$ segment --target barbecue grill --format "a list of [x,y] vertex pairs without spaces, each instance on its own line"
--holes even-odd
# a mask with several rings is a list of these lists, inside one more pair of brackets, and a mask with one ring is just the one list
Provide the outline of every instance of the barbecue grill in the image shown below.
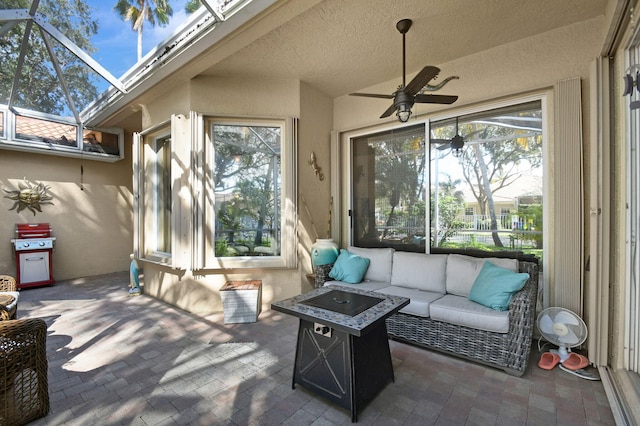
[[52,285],[56,282],[53,277],[52,266],[52,254],[56,238],[52,236],[52,231],[51,226],[47,223],[38,223],[32,224],[15,224],[15,238],[10,241],[13,243],[16,257],[16,272],[17,278],[16,282],[18,289],[48,285]]

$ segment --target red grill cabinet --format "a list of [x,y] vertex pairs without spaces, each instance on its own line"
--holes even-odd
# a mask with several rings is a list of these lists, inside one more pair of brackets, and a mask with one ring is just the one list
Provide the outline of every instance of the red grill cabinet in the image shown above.
[[11,240],[13,244],[16,257],[16,267],[17,285],[18,289],[48,285],[52,285],[56,282],[53,277],[52,264],[52,254],[56,238],[52,236],[52,229],[48,223],[42,223],[28,224],[15,224],[15,238]]

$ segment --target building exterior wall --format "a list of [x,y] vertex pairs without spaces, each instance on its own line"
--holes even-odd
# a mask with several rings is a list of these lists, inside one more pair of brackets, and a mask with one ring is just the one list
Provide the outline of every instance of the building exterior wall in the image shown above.
[[[14,223],[50,223],[57,240],[53,254],[53,272],[55,280],[61,280],[127,270],[130,262],[129,256],[132,249],[131,135],[125,135],[125,159],[114,163],[4,150],[0,150],[0,169],[2,173],[0,180],[0,221],[3,225],[0,229],[0,272],[16,276],[15,256],[10,241],[14,237]],[[42,204],[41,211],[34,214],[27,209],[18,212],[13,207],[14,201],[5,197],[5,190],[16,190],[25,177],[31,183],[41,183],[50,187],[49,193],[53,196],[53,205]]]
[[[554,282],[554,275],[565,266],[554,263],[554,238],[564,238],[554,231],[554,226],[561,212],[554,209],[553,203],[554,185],[566,185],[561,176],[562,170],[556,169],[553,154],[555,145],[565,141],[554,140],[554,117],[557,113],[553,104],[554,85],[561,81],[576,78],[581,78],[582,96],[582,129],[583,153],[575,152],[576,156],[583,155],[583,176],[590,174],[588,150],[590,109],[589,97],[590,67],[595,58],[599,56],[607,28],[604,17],[588,20],[535,36],[516,41],[445,64],[436,64],[441,68],[440,79],[453,75],[461,77],[449,83],[438,93],[459,95],[459,99],[450,106],[415,104],[413,110],[415,118],[420,119],[449,117],[496,102],[502,102],[536,93],[546,96],[547,102],[546,131],[544,144],[547,151],[545,169],[545,204],[549,213],[545,229],[550,237],[545,252],[545,289],[553,302],[554,286],[563,284]],[[382,121],[377,118],[387,106],[387,102],[346,96],[334,99],[334,126],[341,132],[364,133],[371,129],[380,130]],[[365,88],[361,92],[385,93],[397,85],[398,81],[392,81]],[[572,237],[578,247],[580,240],[589,238],[588,234],[577,234]],[[588,194],[590,189],[586,180],[584,188],[576,187],[575,192]],[[345,178],[341,184],[341,191],[346,193],[348,182]],[[343,227],[342,240],[348,241],[347,228]],[[348,217],[343,213],[342,222],[347,223]],[[401,123],[388,123],[387,128]]]
[[[262,301],[265,308],[273,301],[293,296],[312,288],[312,281],[306,276],[312,272],[309,249],[316,237],[315,224],[326,224],[329,206],[329,139],[332,123],[332,99],[309,86],[296,80],[250,80],[230,78],[200,77],[193,80],[188,88],[182,87],[143,108],[147,113],[145,123],[148,128],[168,120],[172,114],[180,114],[188,118],[189,110],[211,116],[250,117],[298,117],[297,176],[298,197],[297,222],[296,226],[298,238],[297,265],[296,269],[246,269],[207,271],[194,276],[188,266],[188,255],[180,255],[187,252],[191,243],[189,238],[177,240],[173,253],[181,253],[171,267],[143,261],[145,293],[152,295],[181,308],[199,314],[206,314],[222,311],[222,305],[219,290],[227,280],[262,280]],[[176,154],[178,158],[175,164],[188,165],[190,160],[189,141],[172,136],[172,142],[181,145]],[[315,152],[326,176],[324,180],[319,180],[308,163],[311,150]],[[189,206],[182,203],[184,209],[180,215],[179,226],[183,230],[189,228],[192,217]],[[174,193],[192,194],[188,179],[179,181],[180,188],[174,188]],[[299,202],[303,196],[309,203],[311,217]],[[183,109],[175,106],[184,106],[185,98],[189,98],[188,107]],[[183,234],[180,230],[174,231]]]

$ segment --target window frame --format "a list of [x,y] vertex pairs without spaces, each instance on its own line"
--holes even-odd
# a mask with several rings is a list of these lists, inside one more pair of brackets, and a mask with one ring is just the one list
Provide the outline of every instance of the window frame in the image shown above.
[[[543,187],[543,199],[547,200],[543,207],[543,253],[549,253],[550,235],[551,229],[549,225],[552,194],[550,189],[551,183],[548,175],[553,172],[550,167],[549,122],[553,122],[553,118],[550,114],[547,104],[548,91],[540,91],[524,95],[520,95],[454,110],[449,110],[429,115],[415,116],[408,122],[400,124],[395,121],[391,121],[368,127],[342,132],[333,139],[332,156],[332,163],[341,164],[344,176],[341,181],[332,186],[332,196],[337,202],[335,207],[343,212],[340,218],[340,239],[348,245],[353,245],[353,223],[352,219],[353,199],[353,170],[352,166],[353,146],[353,141],[364,136],[394,130],[401,130],[406,127],[424,123],[427,141],[431,122],[435,122],[454,119],[458,117],[483,113],[491,110],[511,107],[532,102],[540,102],[543,116],[542,133],[545,142],[542,147]],[[426,214],[425,223],[431,224],[430,209],[426,208]],[[425,252],[430,254],[431,248],[430,244],[425,244]],[[425,173],[430,174],[430,168],[426,168]],[[548,263],[548,257],[544,257],[544,263]],[[425,151],[425,155],[429,158],[429,152]],[[430,148],[425,143],[425,150]],[[427,229],[429,236],[431,231]]]
[[[194,210],[193,269],[202,273],[219,270],[255,268],[297,268],[297,214],[295,209],[297,194],[296,182],[297,158],[297,120],[292,118],[229,117],[225,116],[207,116],[193,112],[194,145],[192,151],[199,154],[195,155],[192,179],[198,188],[194,192],[197,198]],[[213,179],[215,162],[214,157],[215,153],[211,136],[213,125],[280,127],[281,131],[280,179],[281,183],[280,196],[280,254],[275,256],[249,256],[215,257],[215,195]]]
[[[152,149],[154,153],[153,164],[151,172],[151,188],[152,204],[151,211],[152,215],[154,247],[151,251],[156,255],[163,257],[170,257],[172,250],[172,236],[173,228],[171,225],[173,199],[172,195],[172,169],[171,165],[172,161],[172,139],[170,134],[162,134],[153,138],[152,145]],[[164,198],[168,195],[169,199]],[[168,167],[168,171],[164,169]],[[168,184],[168,188],[164,187]]]
[[[138,243],[134,250],[136,257],[155,263],[172,265],[173,255],[175,248],[175,233],[177,232],[175,224],[175,202],[176,196],[174,186],[173,165],[171,165],[170,177],[171,185],[170,191],[172,208],[169,217],[170,228],[169,232],[170,244],[170,252],[161,251],[157,249],[157,218],[154,211],[156,203],[155,187],[157,183],[154,178],[157,170],[155,147],[156,141],[168,138],[173,141],[172,129],[169,121],[136,135],[135,139],[138,145],[138,154],[134,164],[134,174],[138,178],[133,181],[137,193],[135,197],[138,205],[133,207],[138,211],[137,232],[137,239]],[[171,142],[169,158],[173,163],[175,144]]]
[[[20,108],[9,109],[6,105],[0,104],[0,112],[2,112],[3,130],[0,134],[0,149],[5,149],[24,152],[40,153],[44,154],[109,162],[114,162],[124,159],[124,130],[119,128],[102,128],[87,126],[78,123],[74,120],[58,116]],[[76,146],[70,146],[20,138],[16,136],[16,129],[17,117],[23,117],[75,127]],[[118,154],[92,151],[84,149],[84,131],[94,131],[111,134],[117,137],[118,143]]]

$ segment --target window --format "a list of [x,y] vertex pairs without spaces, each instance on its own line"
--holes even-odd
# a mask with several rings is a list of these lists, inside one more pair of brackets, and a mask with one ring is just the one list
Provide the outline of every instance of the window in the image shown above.
[[153,174],[151,182],[151,193],[153,197],[153,217],[155,241],[154,251],[167,254],[171,254],[171,220],[172,206],[171,173],[171,138],[168,136],[154,140],[154,146],[155,160],[153,166]]
[[142,232],[140,246],[143,250],[139,257],[156,262],[171,263],[173,250],[173,215],[174,211],[172,166],[173,152],[173,146],[169,126],[162,126],[155,130],[142,136],[142,151],[139,160],[134,160],[134,169],[138,168],[137,163],[143,164],[141,177],[136,178],[138,195],[142,201],[138,209],[138,219]]
[[0,104],[0,148],[5,147],[16,150],[45,153],[63,156],[89,158],[107,161],[116,161],[123,158],[124,132],[120,129],[101,129],[82,127],[74,121],[53,115],[21,110],[17,112],[8,109],[2,110],[7,107]]
[[360,137],[353,139],[353,212],[352,219],[353,245],[361,247],[395,247],[402,250],[413,251],[424,251],[424,244],[426,233],[426,213],[427,193],[425,149],[425,124]]
[[15,138],[20,140],[37,142],[77,148],[77,125],[58,122],[51,120],[37,118],[20,115],[15,115]]
[[295,202],[295,149],[296,119],[250,119],[212,118],[192,111],[189,116],[174,115],[166,122],[134,135],[133,159],[134,177],[134,252],[145,261],[170,265],[175,270],[191,270],[198,274],[215,274],[222,270],[249,268],[295,268],[297,261],[297,236]]
[[217,268],[238,267],[279,267],[295,265],[295,210],[291,201],[295,196],[295,191],[293,170],[295,166],[293,153],[294,129],[294,120],[223,119],[211,118],[204,120],[205,136],[204,148],[207,167],[205,182],[206,204],[204,233],[205,259],[207,267]]
[[[542,155],[542,114],[540,102],[529,103],[431,123],[431,140],[436,142],[431,144],[431,198],[439,201],[432,204],[431,217],[431,246],[436,247],[460,248],[467,247],[481,248],[486,250],[515,249],[527,249],[540,255],[542,247],[542,198],[543,184]],[[465,145],[458,153],[447,141],[457,135],[462,136]],[[459,215],[471,204],[477,208],[472,217]],[[527,200],[528,204],[518,203]]]
[[[472,247],[488,250],[523,249],[541,255],[543,232],[542,110],[540,101],[429,122],[358,137],[352,138],[352,186],[351,237],[353,245],[363,247],[393,247],[398,250],[424,252],[431,247],[459,248]],[[465,141],[461,148],[451,143],[457,134]]]
[[282,128],[273,126],[241,125],[211,123],[211,130],[215,171],[213,176],[215,220],[214,235],[216,257],[230,257],[242,255],[274,256],[280,254],[280,227],[281,205],[279,195],[281,191],[281,146]]

